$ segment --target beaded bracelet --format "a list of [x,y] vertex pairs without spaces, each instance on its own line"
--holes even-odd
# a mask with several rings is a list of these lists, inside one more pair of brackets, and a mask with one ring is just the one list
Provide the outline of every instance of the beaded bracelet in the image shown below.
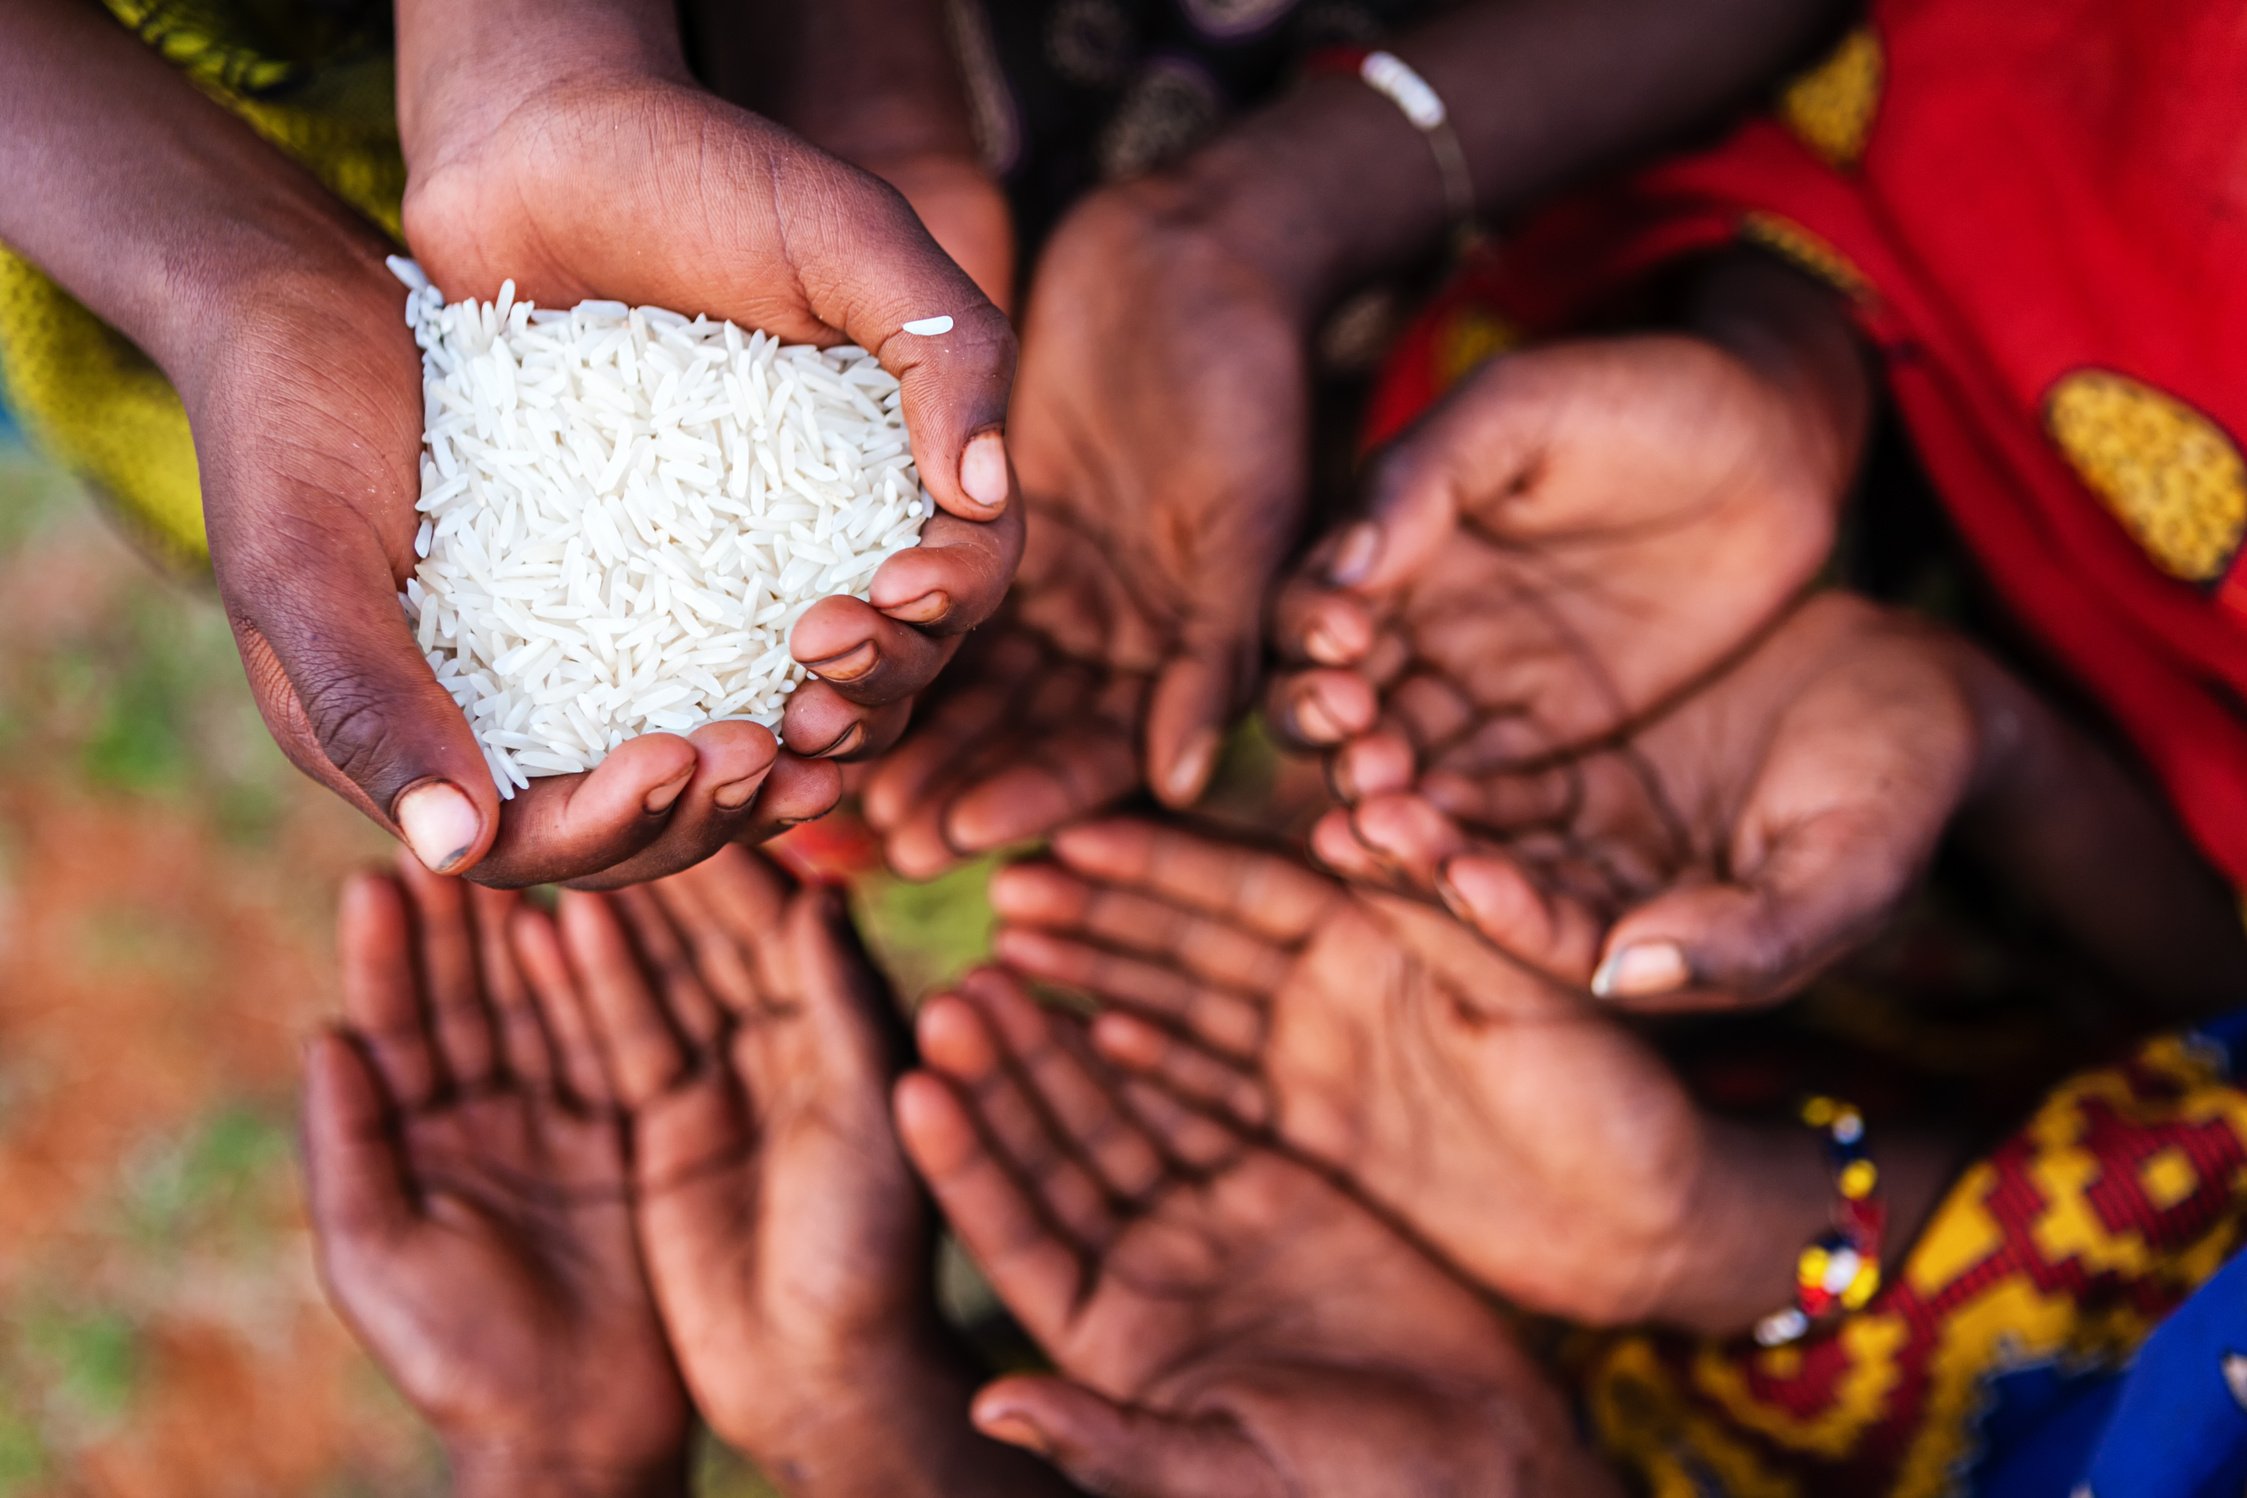
[[1815,1323],[1839,1312],[1862,1309],[1881,1288],[1880,1264],[1886,1224],[1886,1204],[1873,1196],[1879,1180],[1877,1167],[1867,1154],[1864,1116],[1854,1105],[1826,1096],[1812,1096],[1801,1105],[1800,1121],[1823,1136],[1838,1195],[1831,1225],[1811,1240],[1797,1258],[1795,1304],[1760,1320],[1753,1329],[1756,1342],[1767,1348],[1798,1341]]

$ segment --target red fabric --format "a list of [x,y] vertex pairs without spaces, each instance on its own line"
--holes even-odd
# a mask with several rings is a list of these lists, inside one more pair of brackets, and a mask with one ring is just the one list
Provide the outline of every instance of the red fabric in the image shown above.
[[[1854,313],[1884,355],[1891,388],[1924,463],[1967,540],[2009,603],[2133,737],[2204,849],[2235,882],[2247,883],[2247,577],[2235,549],[2221,576],[2194,583],[2165,573],[2084,482],[2047,429],[2046,403],[2057,380],[2085,369],[2111,371],[2171,396],[2237,439],[2247,426],[2247,11],[2223,0],[1878,0],[1870,14],[1883,74],[1860,157],[1829,164],[1773,118],[1753,121],[1711,152],[1666,163],[1617,194],[1551,214],[1453,288],[1445,305],[1499,307],[1534,332],[1560,326],[1588,302],[1666,258],[1733,238],[1772,215],[1823,240],[1861,276]],[[1441,312],[1402,350],[1374,412],[1372,436],[1386,438],[1436,395],[1442,374],[1429,349]]]

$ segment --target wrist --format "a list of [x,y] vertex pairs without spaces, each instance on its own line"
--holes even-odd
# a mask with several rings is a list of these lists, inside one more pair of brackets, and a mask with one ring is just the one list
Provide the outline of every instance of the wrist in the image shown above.
[[644,79],[685,83],[688,75],[675,6],[638,0],[480,0],[475,5],[449,0],[397,0],[397,106],[401,143],[411,176],[424,174],[493,132],[512,111],[557,86]]
[[1757,375],[1788,412],[1798,446],[1828,483],[1838,505],[1858,469],[1869,433],[1875,385],[1869,355],[1833,290],[1761,252],[1720,257],[1698,284],[1687,316],[1692,329],[1731,353]]
[[445,1449],[455,1498],[516,1498],[529,1493],[554,1498],[681,1498],[690,1491],[689,1460],[685,1447],[641,1462],[610,1462],[499,1443],[447,1441]]
[[969,1421],[968,1408],[980,1380],[965,1350],[947,1328],[931,1323],[879,1347],[862,1346],[848,1368],[800,1383],[840,1394],[798,1411],[765,1405],[744,1418],[711,1420],[717,1435],[749,1456],[794,1498],[933,1498],[960,1493],[1001,1494],[1059,1492],[1041,1462],[977,1434]]
[[1302,88],[1168,171],[1134,185],[1175,222],[1189,224],[1264,274],[1306,328],[1340,296],[1381,272],[1410,262],[1440,237],[1447,216],[1441,175],[1426,142],[1392,102],[1355,80],[1329,77],[1309,80]]

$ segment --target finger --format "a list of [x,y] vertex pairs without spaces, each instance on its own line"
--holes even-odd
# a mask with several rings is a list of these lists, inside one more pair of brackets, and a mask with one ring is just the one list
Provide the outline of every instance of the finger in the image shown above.
[[[1119,1090],[1126,1107],[1147,1128],[1173,1169],[1190,1176],[1209,1176],[1238,1158],[1249,1143],[1233,1125],[1218,1120],[1222,1107],[1189,1106],[1178,1093],[1159,1080],[1159,1068],[1151,1067],[1145,1076],[1124,1071],[1119,1080]],[[1257,1109],[1259,1116],[1269,1116],[1268,1104]]]
[[894,1110],[900,1141],[946,1217],[999,1296],[1034,1338],[1049,1342],[1063,1333],[1082,1275],[1077,1250],[1041,1215],[1036,1203],[985,1140],[958,1086],[925,1071],[902,1077],[894,1092]]
[[431,873],[407,853],[398,858],[398,881],[410,904],[425,1020],[445,1087],[470,1093],[487,1087],[497,1074],[498,1044],[494,1021],[482,991],[481,968],[467,901],[467,887],[460,880]]
[[[1011,977],[985,972],[974,982],[963,982],[958,992],[923,1007],[919,1024],[924,1060],[974,1088],[968,1097],[983,1135],[1035,1197],[1041,1213],[1079,1244],[1104,1245],[1116,1231],[1116,1206],[1096,1176],[1074,1152],[1031,1075],[1031,1057],[1016,1049],[992,1011],[992,995],[1019,991]],[[949,1064],[969,1055],[971,1046],[990,1056],[992,1063],[977,1073],[958,1070]],[[1029,1024],[1041,1043],[1049,1033],[1050,1018],[1033,1008]],[[972,1027],[980,1033],[972,1038],[954,1034]]]
[[739,720],[705,724],[687,736],[695,755],[693,771],[670,805],[657,835],[638,851],[609,866],[566,881],[570,887],[585,890],[615,889],[663,878],[699,862],[744,833],[759,819],[758,804],[778,758],[778,744],[770,729]]
[[[1271,1106],[1267,1088],[1242,1060],[1225,1058],[1161,1025],[1127,1011],[1110,1010],[1095,1017],[1090,1035],[1095,1047],[1103,1057],[1168,1094],[1250,1130],[1263,1129],[1270,1121]],[[1165,1138],[1169,1148],[1182,1154],[1209,1155],[1215,1147],[1177,1122]]]
[[1333,882],[1287,858],[1179,828],[1136,819],[1114,818],[1066,828],[1053,839],[1053,857],[1087,879],[1139,888],[1178,905],[1232,921],[1270,941],[1293,944],[1308,937],[1330,911],[1338,892]]
[[1436,891],[1448,910],[1501,951],[1566,983],[1589,984],[1605,925],[1584,902],[1542,888],[1518,862],[1492,849],[1482,848],[1448,859],[1435,876]]
[[803,759],[839,762],[865,759],[886,751],[902,734],[911,716],[911,702],[899,701],[876,707],[861,706],[845,698],[831,683],[808,680],[790,694],[781,734],[790,751]]
[[391,1107],[370,1064],[347,1035],[331,1030],[316,1034],[306,1045],[302,1128],[308,1204],[324,1267],[332,1270],[350,1262],[344,1252],[366,1249],[409,1227],[418,1214],[413,1191],[397,1146]]
[[941,819],[945,845],[959,854],[979,854],[1045,834],[1074,819],[1099,810],[1130,794],[1139,782],[1139,764],[1128,734],[1107,720],[1091,720],[1047,732],[1032,724],[1017,741],[1001,750],[994,765],[956,789]]
[[1286,738],[1297,744],[1316,748],[1335,745],[1373,728],[1380,716],[1382,706],[1371,683],[1353,671],[1324,667],[1301,670],[1275,680],[1266,715]]
[[598,1040],[554,918],[526,904],[518,909],[511,926],[512,940],[550,1044],[553,1075],[564,1098],[588,1108],[607,1106],[612,1101]]
[[1354,828],[1351,807],[1346,806],[1328,810],[1314,823],[1307,841],[1312,855],[1317,861],[1353,885],[1390,888],[1400,883],[1384,858],[1360,840]]
[[1731,881],[1669,890],[1620,918],[1607,938],[1591,989],[1624,1007],[1657,1010],[1736,1007],[1776,1002],[1878,931],[1915,880],[1933,846],[1899,848],[1897,819],[1883,809],[1837,809],[1789,829],[1760,863]]
[[1291,1489],[1260,1449],[1231,1421],[1220,1417],[1180,1418],[1117,1405],[1081,1385],[1056,1376],[1014,1376],[996,1382],[977,1395],[970,1412],[977,1429],[989,1437],[1045,1456],[1081,1489],[1118,1498],[1280,1498]]
[[[783,196],[778,205],[801,284],[813,313],[876,355],[901,384],[901,408],[921,480],[941,509],[971,520],[991,519],[1013,499],[1015,488],[1003,434],[1016,357],[1015,337],[1006,319],[928,236],[901,194],[863,173],[852,173],[822,193]],[[949,319],[949,327],[923,334],[904,330],[932,319]]]
[[1156,676],[1148,698],[1145,732],[1145,749],[1148,783],[1163,803],[1174,808],[1188,807],[1201,798],[1216,770],[1225,732],[1239,712],[1244,684],[1253,674],[1254,636],[1246,635],[1205,644],[1163,666]]
[[[703,979],[690,939],[675,922],[651,886],[637,886],[616,891],[609,897],[614,913],[621,918],[643,974],[655,995],[666,1020],[686,1051],[702,1051],[714,1044],[724,1027],[724,1017],[716,998]],[[565,943],[569,924],[564,921]]]
[[300,769],[340,791],[399,835],[427,867],[444,873],[464,873],[487,854],[501,825],[501,802],[491,771],[464,717],[420,653],[397,602],[400,579],[360,515],[307,504],[295,513],[264,514],[254,535],[218,516],[211,536],[214,565],[258,707],[275,739]]
[[885,616],[863,600],[843,595],[818,600],[800,617],[790,633],[790,647],[795,658],[817,679],[848,703],[869,707],[894,703],[924,690],[957,647],[957,639],[945,639]]
[[1339,668],[1354,667],[1366,659],[1378,632],[1374,613],[1365,600],[1338,591],[1323,579],[1297,575],[1283,586],[1274,604],[1271,637],[1279,656],[1290,664]]
[[1006,926],[994,936],[994,953],[1009,967],[1034,978],[1092,995],[1099,1003],[1123,1006],[1158,1018],[1196,1037],[1201,1043],[1235,1056],[1251,1056],[1254,1042],[1261,1039],[1265,1022],[1255,1000],[1243,995],[1225,993],[1161,960],[1114,952],[1091,943],[1035,929]]
[[[1513,773],[1472,776],[1436,770],[1423,777],[1420,788],[1427,801],[1447,817],[1495,835],[1506,835],[1534,828],[1567,828],[1587,805],[1589,768],[1582,758],[1573,758],[1542,768]],[[1609,777],[1610,799],[1614,799],[1613,777]]]
[[498,1038],[500,1063],[506,1076],[540,1090],[550,1086],[552,1078],[552,1056],[549,1040],[514,945],[511,926],[522,901],[518,895],[470,884],[467,890],[484,990],[490,1001]]
[[1361,496],[1360,517],[1340,527],[1328,547],[1324,571],[1329,582],[1374,598],[1393,593],[1430,564],[1455,533],[1461,515],[1471,510],[1486,517],[1525,487],[1549,412],[1543,402],[1498,389],[1510,371],[1500,362],[1459,387],[1413,430],[1381,454],[1370,468]]
[[923,524],[919,544],[886,560],[868,584],[868,602],[887,616],[939,636],[957,636],[986,622],[996,613],[1021,562],[1026,526],[1023,506],[1011,506],[994,521],[963,521],[947,513],[933,516]]
[[1407,736],[1391,728],[1380,727],[1340,745],[1327,759],[1327,778],[1331,792],[1348,805],[1378,796],[1407,792],[1418,783],[1418,757]]
[[956,662],[946,680],[946,689],[909,736],[895,751],[875,765],[862,794],[862,808],[869,825],[885,838],[930,799],[935,787],[950,778],[956,766],[978,749],[997,726],[1011,717],[1019,700],[1031,690],[1044,654],[1021,633],[999,630],[988,645],[980,643]]
[[350,1028],[358,1033],[389,1097],[408,1113],[428,1106],[441,1090],[442,1070],[426,1026],[412,939],[412,923],[404,893],[394,879],[364,873],[347,881],[340,897],[337,938],[344,1017]]
[[[1132,890],[1090,884],[1049,863],[1025,863],[1000,871],[988,887],[993,908],[1002,921],[1015,926],[1040,929],[1091,945],[1163,961],[1214,987],[1258,999],[1275,991],[1291,972],[1294,954],[1236,925],[1200,915]],[[1242,1003],[1253,1026],[1240,1034],[1239,1043],[1221,1042],[1227,1050],[1250,1051],[1261,1041],[1260,1003]]]
[[611,1097],[627,1110],[635,1110],[668,1088],[685,1070],[685,1052],[618,916],[614,897],[565,892],[557,920],[564,950],[594,1036]]
[[822,1062],[824,1090],[829,1096],[878,1094],[895,1072],[895,1058],[904,1048],[890,1044],[899,1032],[895,999],[850,921],[841,893],[831,887],[800,890],[790,902],[783,927],[796,987]]
[[825,815],[834,809],[842,797],[842,774],[839,766],[824,760],[809,760],[783,750],[775,760],[751,806],[750,815],[736,830],[734,842],[751,845],[774,838],[789,828]]
[[596,875],[656,842],[699,765],[694,745],[676,735],[652,734],[625,742],[587,774],[536,778],[510,802],[489,850],[472,870],[477,881],[500,887],[519,887]]
[[1090,1063],[1079,1026],[1061,1023],[1019,987],[987,969],[963,979],[960,987],[982,1010],[1071,1153],[1088,1166],[1110,1199],[1128,1202],[1141,1198],[1164,1177],[1165,1163],[1140,1123],[1120,1106],[1107,1071]]

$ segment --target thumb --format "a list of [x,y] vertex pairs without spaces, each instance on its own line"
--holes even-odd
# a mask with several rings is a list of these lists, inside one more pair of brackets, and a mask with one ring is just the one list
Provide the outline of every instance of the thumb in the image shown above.
[[900,192],[866,173],[841,168],[847,175],[831,185],[842,211],[822,192],[807,199],[823,211],[803,215],[808,221],[783,237],[796,251],[796,270],[812,313],[873,353],[901,383],[901,407],[921,481],[940,507],[969,520],[989,519],[1009,503],[1015,488],[1003,433],[1016,356],[1015,337],[1008,321],[961,268],[938,247]]
[[348,1034],[329,1028],[306,1044],[302,1142],[310,1214],[325,1256],[395,1232],[412,1221],[416,1208],[391,1131],[390,1108],[368,1063]]
[[293,548],[289,557],[272,556],[269,543],[253,543],[248,556],[231,550],[218,571],[250,683],[267,726],[298,767],[340,791],[399,832],[420,861],[437,873],[460,873],[490,848],[499,820],[499,797],[492,773],[466,721],[416,646],[398,601],[396,581],[378,548],[347,539],[368,534],[363,524],[352,520],[334,546]]
[[1636,908],[1614,925],[1591,983],[1593,994],[1627,1008],[1654,1011],[1755,1006],[1779,1001],[1871,934],[1908,890],[1931,847],[1899,847],[1896,827],[1874,807],[1836,810],[1789,828],[1756,866],[1731,881],[1673,889]]
[[1179,1419],[1116,1404],[1082,1386],[1056,1377],[1010,1377],[990,1385],[975,1399],[970,1416],[985,1436],[1043,1455],[1083,1490],[1116,1498],[1280,1498],[1284,1488],[1279,1476],[1250,1440],[1229,1422],[1215,1419]]
[[1378,596],[1397,591],[1430,564],[1455,533],[1463,515],[1486,512],[1521,490],[1530,476],[1545,417],[1544,403],[1530,393],[1501,400],[1495,379],[1510,361],[1500,360],[1450,396],[1375,459],[1364,482],[1358,518],[1343,526],[1325,548],[1327,579],[1335,585]]
[[1160,668],[1149,693],[1145,732],[1146,774],[1158,798],[1172,808],[1187,808],[1201,797],[1214,773],[1226,730],[1236,715],[1244,683],[1253,679],[1257,638],[1252,634],[1192,644]]

